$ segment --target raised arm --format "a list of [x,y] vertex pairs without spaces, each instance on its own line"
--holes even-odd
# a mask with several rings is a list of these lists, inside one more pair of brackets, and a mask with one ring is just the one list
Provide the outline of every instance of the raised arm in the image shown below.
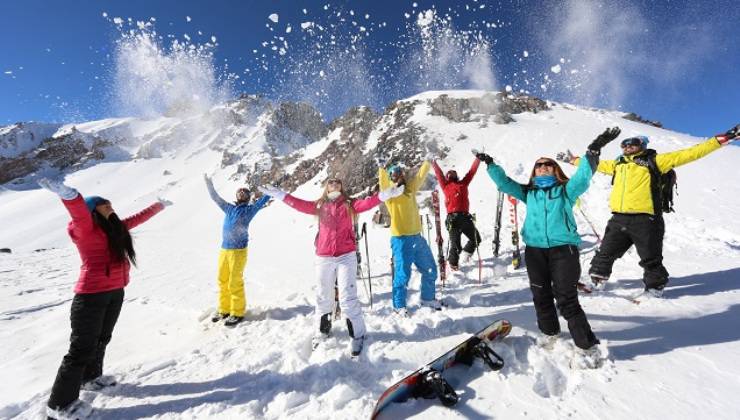
[[569,199],[573,202],[588,189],[591,180],[599,164],[598,156],[590,152],[586,152],[583,157],[579,158],[578,168],[575,173],[565,185],[566,193]]
[[408,180],[406,188],[410,191],[414,192],[418,191],[418,190],[425,180],[430,168],[430,164],[428,160],[425,160],[419,169],[414,177]]
[[78,195],[70,200],[62,199],[62,202],[72,218],[74,229],[80,231],[80,232],[92,230],[94,225],[92,213],[87,206],[81,194],[76,194]]
[[165,206],[162,202],[158,202],[153,204],[141,211],[122,220],[125,226],[130,230],[145,222],[158,213],[163,210]]
[[229,208],[230,204],[220,197],[213,186],[212,181],[208,176],[204,174],[204,178],[209,195],[213,201],[217,204],[222,211],[226,212]]
[[582,194],[588,189],[592,177],[599,165],[599,158],[602,148],[618,137],[621,132],[619,127],[608,128],[602,133],[597,136],[588,146],[587,151],[583,157],[579,159],[578,168],[575,174],[566,184],[565,188],[567,196],[574,202]]
[[372,195],[363,199],[355,200],[352,203],[352,207],[355,213],[361,213],[369,210],[379,205],[381,201],[378,192]]
[[255,209],[253,210],[256,212],[266,207],[267,204],[271,198],[271,196],[266,194],[265,194],[261,197],[254,203],[250,206]]
[[91,230],[93,226],[92,214],[86,205],[82,196],[76,189],[69,187],[62,182],[44,178],[37,181],[41,187],[58,195],[71,217],[75,229],[84,230]]
[[316,201],[309,201],[300,199],[289,194],[274,186],[261,186],[257,189],[262,192],[267,199],[271,197],[281,201],[300,212],[312,215],[316,215],[318,210],[316,205]]
[[431,161],[432,167],[433,169],[438,182],[443,189],[447,184],[447,181],[444,175],[443,176],[443,172],[437,163],[435,159]]
[[691,162],[699,159],[709,154],[714,151],[719,149],[722,145],[716,136],[691,147],[673,152],[657,154],[656,157],[656,163],[661,173],[665,173],[674,168]]
[[379,186],[381,190],[383,190],[391,187],[392,186],[392,182],[390,179],[388,172],[383,167],[379,167],[378,172]]
[[525,185],[520,184],[508,177],[503,169],[498,165],[493,162],[487,165],[487,172],[500,191],[510,195],[518,199],[526,204],[526,200]]
[[466,186],[469,185],[476,173],[479,167],[481,161],[480,160],[476,158],[473,163],[467,174],[465,176],[462,181]]

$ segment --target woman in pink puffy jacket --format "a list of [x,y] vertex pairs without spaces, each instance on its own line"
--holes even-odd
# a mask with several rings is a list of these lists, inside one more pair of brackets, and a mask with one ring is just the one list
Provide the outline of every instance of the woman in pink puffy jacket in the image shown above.
[[371,209],[389,198],[403,194],[403,186],[391,188],[364,199],[352,200],[345,194],[341,180],[333,178],[327,181],[322,196],[316,201],[301,200],[274,187],[259,187],[260,191],[284,202],[300,212],[318,216],[319,228],[315,242],[317,259],[316,270],[318,284],[316,300],[316,310],[319,326],[319,332],[313,339],[314,348],[329,335],[331,328],[331,314],[334,301],[334,287],[336,279],[339,291],[339,302],[341,310],[345,314],[351,342],[351,352],[353,356],[359,355],[362,350],[366,329],[357,295],[356,274],[357,268],[354,220],[357,214]]

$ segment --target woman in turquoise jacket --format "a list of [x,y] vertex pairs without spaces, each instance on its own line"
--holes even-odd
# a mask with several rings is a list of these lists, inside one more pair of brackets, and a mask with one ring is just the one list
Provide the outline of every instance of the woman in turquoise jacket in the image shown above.
[[577,285],[581,272],[578,246],[581,242],[573,212],[578,197],[586,191],[598,164],[600,148],[619,135],[620,130],[615,128],[606,130],[590,145],[575,174],[570,180],[554,160],[546,157],[536,159],[528,184],[521,184],[508,177],[500,166],[494,163],[491,157],[483,153],[477,154],[478,158],[487,164],[487,172],[501,191],[515,197],[528,206],[521,237],[526,244],[525,253],[526,265],[539,329],[545,335],[538,341],[541,345],[552,348],[560,332],[557,311],[567,320],[569,331],[578,349],[574,361],[577,367],[596,368],[601,362],[601,356],[597,345],[600,341],[595,337],[585,314],[578,301]]

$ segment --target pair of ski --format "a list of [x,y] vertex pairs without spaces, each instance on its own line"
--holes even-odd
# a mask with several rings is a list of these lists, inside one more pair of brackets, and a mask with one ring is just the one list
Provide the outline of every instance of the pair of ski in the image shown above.
[[404,402],[411,398],[438,398],[443,405],[447,407],[454,406],[460,398],[444,377],[445,370],[461,363],[471,367],[475,359],[480,358],[492,371],[497,371],[503,368],[504,360],[489,347],[490,343],[503,339],[511,331],[512,325],[508,320],[497,320],[431,362],[418,369],[387,389],[380,397],[377,402],[371,417],[374,420],[380,413],[392,403]]
[[602,284],[598,286],[594,285],[587,284],[579,281],[577,287],[579,291],[587,295],[597,294],[601,294],[607,296],[616,297],[624,299],[639,306],[643,302],[644,298],[649,297],[647,291],[641,291],[636,294],[628,296],[622,295],[604,290],[606,284]]
[[[521,265],[521,256],[519,242],[518,213],[518,200],[514,197],[509,195],[507,199],[510,205],[510,221],[512,228],[512,244],[514,248],[512,252],[512,267],[517,270]],[[499,256],[501,242],[500,239],[501,223],[504,200],[504,193],[499,190],[498,194],[494,230],[493,248],[494,258]]]

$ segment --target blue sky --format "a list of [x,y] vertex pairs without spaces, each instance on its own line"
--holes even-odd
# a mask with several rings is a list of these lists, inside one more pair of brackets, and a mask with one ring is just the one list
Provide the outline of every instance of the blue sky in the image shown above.
[[[140,113],[151,89],[158,105],[180,98],[171,92],[171,69],[151,83],[167,82],[167,87],[149,86],[142,90],[136,68],[140,55],[122,56],[119,51],[127,31],[157,33],[162,57],[172,57],[171,41],[202,47],[212,56],[213,84],[204,77],[197,78],[202,93],[217,86],[221,98],[244,93],[260,93],[270,98],[302,100],[316,104],[328,120],[354,105],[368,105],[381,109],[392,101],[429,89],[472,88],[523,90],[541,98],[633,112],[664,123],[667,128],[700,136],[710,136],[740,122],[737,94],[740,90],[740,39],[735,24],[740,18],[740,9],[735,1],[620,1],[616,2],[464,1],[182,1],[51,1],[4,1],[0,9],[0,93],[0,125],[20,121],[77,121]],[[177,68],[181,62],[176,57],[168,62]],[[136,27],[137,20],[149,24],[141,30]]]

